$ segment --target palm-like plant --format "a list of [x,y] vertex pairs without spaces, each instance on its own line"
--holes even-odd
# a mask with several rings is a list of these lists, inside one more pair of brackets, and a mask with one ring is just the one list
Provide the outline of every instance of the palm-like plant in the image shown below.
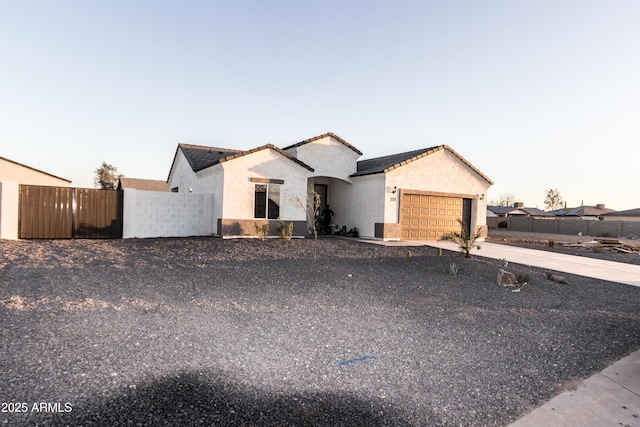
[[480,245],[475,242],[482,237],[482,230],[478,228],[474,234],[469,233],[467,227],[464,222],[460,219],[457,220],[460,225],[460,232],[453,232],[448,236],[448,240],[451,240],[459,246],[461,252],[465,254],[465,258],[472,258],[471,254],[471,250],[474,248],[481,249]]

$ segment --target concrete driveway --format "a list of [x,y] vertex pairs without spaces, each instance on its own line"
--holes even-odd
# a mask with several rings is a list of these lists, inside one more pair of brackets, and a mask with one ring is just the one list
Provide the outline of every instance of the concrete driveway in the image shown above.
[[[537,250],[493,243],[480,242],[481,250],[473,249],[471,255],[497,259],[505,259],[509,262],[538,267],[546,269],[621,283],[634,286],[640,286],[640,266],[597,259],[557,253],[549,251]],[[420,245],[427,245],[453,251],[459,251],[458,246],[450,241],[423,241],[415,244]],[[410,242],[397,242],[404,245]]]

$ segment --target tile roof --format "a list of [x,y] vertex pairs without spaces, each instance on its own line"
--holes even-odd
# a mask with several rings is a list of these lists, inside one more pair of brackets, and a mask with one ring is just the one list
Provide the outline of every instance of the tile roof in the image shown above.
[[614,210],[607,208],[601,208],[594,206],[579,206],[581,207],[569,208],[563,208],[548,212],[549,213],[556,216],[574,216],[578,217],[583,216],[597,216],[602,215],[608,213],[614,212]]
[[364,154],[363,153],[346,141],[337,135],[331,132],[330,132],[314,137],[308,139],[289,146],[282,148],[285,150],[298,147],[306,144],[312,142],[322,139],[326,137],[330,137],[333,138],[360,155]]
[[512,207],[513,206],[508,207],[502,206],[487,206],[487,209],[494,213],[498,215],[503,215],[511,213],[511,214],[524,215],[526,213],[522,211],[518,208]]
[[197,172],[217,164],[221,163],[266,149],[270,149],[274,150],[303,167],[311,171],[315,170],[314,169],[290,155],[290,154],[272,144],[265,145],[249,150],[236,150],[213,147],[193,145],[189,144],[179,144],[178,148],[183,152],[194,172]]
[[370,159],[358,161],[357,166],[357,172],[350,176],[360,176],[381,173],[385,173],[405,165],[421,158],[442,150],[447,150],[457,157],[479,175],[489,183],[493,185],[493,181],[491,180],[455,151],[447,145],[438,146],[421,149]]
[[532,216],[554,216],[550,214],[550,213],[538,208],[534,208],[524,207],[525,208],[520,208],[527,213]]
[[145,179],[131,178],[123,177],[119,179],[119,189],[123,189],[128,188],[140,190],[145,191],[152,191],[169,192],[169,186],[166,181]]
[[503,215],[507,214],[516,215],[544,216],[554,216],[549,213],[537,208],[522,207],[522,208],[511,207],[497,206],[487,206],[487,209],[494,213],[498,215]]
[[236,150],[188,144],[179,144],[178,148],[182,151],[194,172],[197,172],[219,163],[221,159],[243,152],[240,150]]

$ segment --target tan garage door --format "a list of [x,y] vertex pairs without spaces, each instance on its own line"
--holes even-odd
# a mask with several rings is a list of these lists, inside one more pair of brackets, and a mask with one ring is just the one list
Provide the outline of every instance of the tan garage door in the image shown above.
[[401,234],[401,238],[405,240],[437,240],[450,233],[455,231],[459,232],[461,228],[458,220],[462,218],[463,202],[462,198],[405,193],[403,192],[400,205],[401,211],[400,221],[402,227]]

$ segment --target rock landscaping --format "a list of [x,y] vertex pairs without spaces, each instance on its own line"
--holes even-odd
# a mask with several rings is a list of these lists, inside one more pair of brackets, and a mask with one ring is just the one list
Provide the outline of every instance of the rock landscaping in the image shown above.
[[[509,272],[530,279],[516,290],[496,284],[496,276],[504,264],[479,256],[467,260],[458,253],[421,247],[385,247],[330,237],[317,240],[224,240],[213,238],[122,240],[58,240],[0,241],[0,395],[4,406],[0,414],[1,425],[252,425],[261,426],[316,425],[374,426],[507,425],[546,400],[640,347],[640,288],[565,274],[566,285],[548,279],[544,270],[509,263]],[[454,276],[449,269],[454,262],[458,268]]]

